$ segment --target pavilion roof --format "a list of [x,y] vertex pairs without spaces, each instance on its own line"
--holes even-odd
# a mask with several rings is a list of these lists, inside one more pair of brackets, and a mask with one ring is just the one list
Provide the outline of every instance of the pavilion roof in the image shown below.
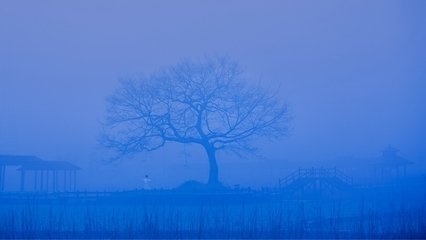
[[20,171],[43,170],[68,171],[79,170],[81,170],[81,168],[80,168],[75,165],[65,161],[41,161],[39,162],[33,162],[22,165],[18,170]]
[[19,166],[36,162],[44,161],[39,158],[34,156],[26,155],[0,155],[0,165]]
[[391,146],[388,146],[387,148],[382,151],[382,155],[378,158],[377,165],[385,167],[392,167],[405,166],[414,163],[402,157],[398,154],[399,150]]
[[19,171],[36,170],[66,170],[70,171],[73,170],[82,170],[79,167],[71,163],[64,161],[46,161],[34,156],[16,155],[0,155],[0,166],[20,166]]

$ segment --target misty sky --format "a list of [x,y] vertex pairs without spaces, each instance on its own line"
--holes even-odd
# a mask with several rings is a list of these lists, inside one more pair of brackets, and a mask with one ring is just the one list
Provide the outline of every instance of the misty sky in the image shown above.
[[[99,189],[134,188],[141,185],[144,174],[150,174],[157,187],[171,187],[191,179],[207,181],[207,162],[201,150],[193,146],[171,145],[160,151],[109,165],[102,164],[107,157],[97,142],[105,112],[105,99],[117,87],[119,79],[146,75],[187,58],[192,59],[208,55],[227,55],[239,62],[253,82],[261,81],[268,88],[280,87],[280,98],[289,104],[293,118],[291,136],[273,143],[258,141],[264,158],[251,157],[242,159],[232,155],[219,153],[220,178],[227,184],[260,185],[274,185],[279,177],[300,166],[316,166],[331,167],[344,164],[332,160],[346,156],[362,159],[375,158],[389,143],[398,148],[403,156],[424,167],[426,158],[426,1],[383,1],[126,1],[0,1],[0,154],[15,154],[36,155],[47,160],[67,160],[82,167],[80,186]],[[184,151],[191,155],[185,158]]]

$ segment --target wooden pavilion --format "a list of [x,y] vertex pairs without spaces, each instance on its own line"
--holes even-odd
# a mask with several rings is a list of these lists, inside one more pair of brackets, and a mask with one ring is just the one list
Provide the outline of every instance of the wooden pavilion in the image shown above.
[[16,170],[20,172],[20,191],[56,192],[67,191],[75,191],[76,187],[76,173],[80,168],[68,162],[62,161],[46,161],[34,156],[1,155],[0,156],[0,192],[4,192],[5,188],[6,171],[7,167],[17,167]]
[[398,154],[399,150],[391,146],[389,146],[383,150],[381,155],[375,165],[376,175],[380,174],[379,175],[382,180],[389,178],[395,178],[406,177],[407,173],[407,166],[414,163],[402,157]]

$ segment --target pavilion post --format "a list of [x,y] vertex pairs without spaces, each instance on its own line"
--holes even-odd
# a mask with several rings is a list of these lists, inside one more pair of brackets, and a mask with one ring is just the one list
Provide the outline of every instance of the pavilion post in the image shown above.
[[3,168],[3,165],[0,165],[0,192],[4,191],[3,190],[3,186],[2,188],[3,184],[3,170],[2,172]]
[[43,191],[44,189],[44,170],[41,171],[40,187],[40,191]]
[[3,165],[2,172],[2,184],[1,182],[2,187],[2,191],[4,191],[5,187],[5,183],[6,171],[6,167],[7,166]]
[[50,171],[48,170],[46,170],[46,191],[49,192],[49,188],[50,184],[49,185],[50,179]]
[[55,192],[55,171],[53,170],[51,171],[52,175],[52,181],[51,182],[52,192]]
[[20,191],[22,192],[24,191],[25,183],[25,172],[22,168],[21,172],[21,176],[20,187]]
[[74,170],[73,173],[73,190],[75,193],[76,189],[76,170]]
[[57,192],[60,191],[59,188],[59,176],[58,171],[55,171],[55,185],[56,183],[55,188]]
[[66,175],[67,171],[65,170],[63,171],[64,179],[64,192],[68,191],[67,190],[67,173]]
[[57,172],[55,169],[53,172],[53,192],[56,192],[57,186]]
[[0,192],[3,192],[4,191],[5,175],[5,165],[1,165],[0,170]]
[[34,173],[34,191],[37,191],[38,189],[38,170],[35,170]]
[[73,185],[72,187],[73,183],[72,172],[71,170],[68,171],[69,179],[69,191],[72,191],[73,189]]

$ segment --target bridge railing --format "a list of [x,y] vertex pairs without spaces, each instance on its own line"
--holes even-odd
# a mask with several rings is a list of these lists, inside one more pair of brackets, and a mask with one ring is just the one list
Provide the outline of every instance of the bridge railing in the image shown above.
[[289,175],[279,180],[279,186],[282,187],[288,186],[291,183],[299,179],[310,178],[310,179],[315,178],[337,178],[348,184],[352,184],[353,182],[352,178],[336,168],[299,168],[299,169],[293,172]]

